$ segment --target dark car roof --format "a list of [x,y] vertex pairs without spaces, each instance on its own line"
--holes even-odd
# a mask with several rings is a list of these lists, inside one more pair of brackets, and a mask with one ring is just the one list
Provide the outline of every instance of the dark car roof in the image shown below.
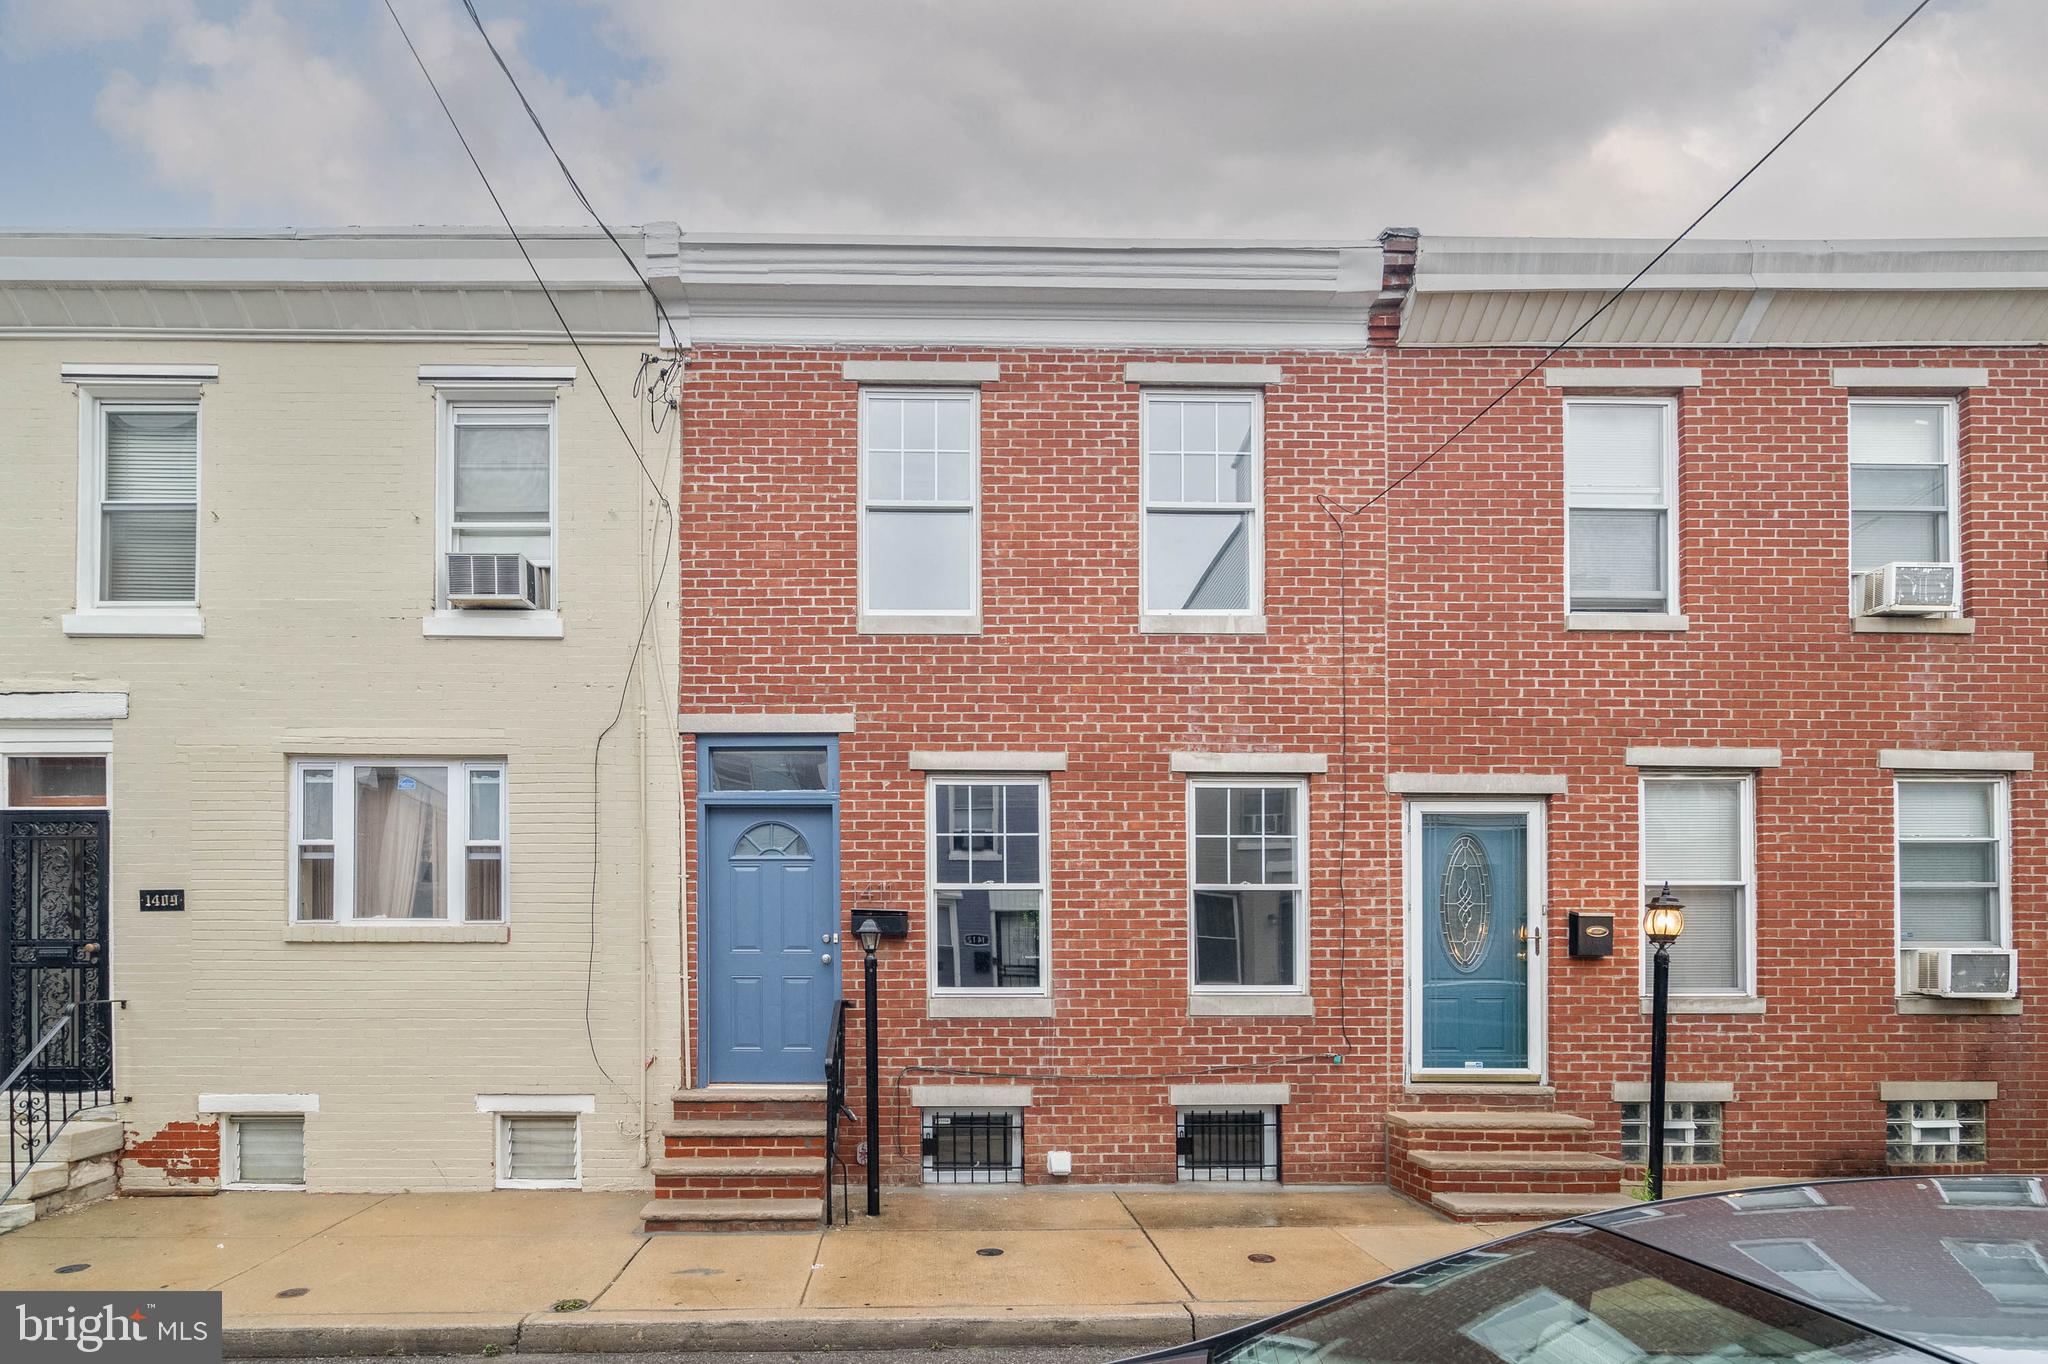
[[2048,1359],[2048,1181],[2040,1176],[1932,1176],[1826,1181],[1679,1198],[1584,1216],[1576,1221],[1704,1265],[1873,1330],[1985,1364]]

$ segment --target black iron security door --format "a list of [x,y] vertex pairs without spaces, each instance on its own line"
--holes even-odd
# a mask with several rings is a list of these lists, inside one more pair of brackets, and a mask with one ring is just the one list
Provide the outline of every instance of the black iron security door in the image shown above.
[[105,813],[51,812],[0,814],[0,1018],[0,1074],[8,1074],[71,1009],[71,1023],[22,1079],[31,1085],[50,1090],[84,1089],[107,1084],[112,1067],[111,1022],[108,1006],[108,825]]

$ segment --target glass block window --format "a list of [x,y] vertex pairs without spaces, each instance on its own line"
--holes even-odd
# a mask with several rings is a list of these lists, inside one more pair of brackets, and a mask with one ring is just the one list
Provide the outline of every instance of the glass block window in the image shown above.
[[1184,1108],[1178,1112],[1176,1142],[1178,1179],[1196,1182],[1219,1181],[1268,1182],[1280,1179],[1280,1120],[1278,1107],[1250,1108]]
[[[1714,1165],[1722,1163],[1722,1105],[1717,1102],[1667,1102],[1664,1135],[1666,1165]],[[1623,1103],[1622,1108],[1622,1160],[1629,1164],[1647,1164],[1649,1128],[1647,1103]]]
[[923,1116],[922,1147],[924,1182],[981,1184],[1022,1182],[1023,1122],[1022,1109],[970,1110],[926,1109]]
[[1912,1100],[1887,1103],[1887,1159],[1891,1165],[1975,1163],[1985,1161],[1987,1102],[1982,1100]]

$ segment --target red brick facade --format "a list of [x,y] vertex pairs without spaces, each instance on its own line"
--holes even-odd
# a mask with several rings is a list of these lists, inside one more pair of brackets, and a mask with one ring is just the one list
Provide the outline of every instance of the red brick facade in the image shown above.
[[[862,351],[698,347],[683,402],[682,712],[853,713],[840,745],[840,880],[849,922],[865,907],[911,908],[912,937],[882,948],[884,1171],[892,1182],[920,1177],[912,1085],[1027,1084],[1025,1180],[1042,1182],[1047,1151],[1072,1151],[1074,1182],[1174,1179],[1173,1084],[1286,1082],[1283,1161],[1289,1182],[1384,1180],[1388,1108],[1443,1102],[1405,1089],[1402,798],[1388,792],[1388,773],[1544,775],[1564,782],[1547,800],[1549,1076],[1559,1107],[1597,1120],[1602,1151],[1619,1142],[1613,1083],[1645,1079],[1648,1029],[1639,1001],[1637,777],[1628,746],[1781,749],[1755,780],[1757,1014],[1683,1014],[1673,1023],[1673,1079],[1732,1083],[1724,1143],[1727,1174],[1856,1173],[1884,1168],[1883,1082],[1991,1080],[1990,1166],[2048,1165],[2041,1026],[2035,1014],[1904,1015],[1894,995],[1892,775],[1878,766],[1879,748],[2035,751],[2048,741],[2037,536],[2048,493],[2030,443],[2044,430],[2043,361],[2028,351],[1575,351],[1572,365],[1696,366],[1703,380],[1678,396],[1682,631],[1599,633],[1564,628],[1560,392],[1535,380],[1340,535],[1318,497],[1354,506],[1377,492],[1538,357],[1536,351],[1397,348],[1193,355],[1059,349]],[[1265,634],[1149,635],[1138,630],[1139,394],[1125,363],[1163,359],[1279,365],[1264,411]],[[847,359],[945,359],[999,364],[980,401],[981,632],[965,636],[865,635],[857,629],[857,385],[840,374]],[[912,750],[1063,751],[1050,780],[1050,1018],[927,1017],[924,792]],[[1329,771],[1308,778],[1309,1017],[1190,1016],[1186,781],[1169,763],[1179,750],[1326,755]],[[1855,634],[1845,609],[1848,506],[1845,390],[1831,386],[1834,366],[1989,365],[1992,382],[1960,400],[1967,635]],[[2048,962],[2048,807],[2025,771],[2011,782],[2013,915],[2022,993]],[[1604,961],[1564,955],[1565,914],[1574,908],[1614,913],[1618,946]],[[847,947],[846,993],[859,993],[858,952]]]

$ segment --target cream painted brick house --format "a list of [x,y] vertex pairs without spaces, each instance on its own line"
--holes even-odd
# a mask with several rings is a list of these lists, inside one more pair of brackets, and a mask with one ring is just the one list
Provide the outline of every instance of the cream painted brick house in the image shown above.
[[[0,849],[7,982],[0,997],[0,1071],[12,1070],[68,1002],[89,999],[74,1038],[101,1047],[86,1018],[111,1016],[115,1099],[127,1132],[124,1187],[296,1184],[314,1190],[479,1189],[510,1181],[641,1188],[679,1058],[672,523],[596,388],[603,384],[653,474],[673,497],[675,426],[656,434],[629,392],[643,355],[659,347],[653,306],[611,244],[593,233],[539,233],[528,245],[584,346],[578,355],[509,238],[481,232],[355,232],[177,237],[0,235]],[[525,610],[458,609],[445,556],[463,550],[519,554],[550,571]],[[41,1063],[87,1065],[70,1039]]]

